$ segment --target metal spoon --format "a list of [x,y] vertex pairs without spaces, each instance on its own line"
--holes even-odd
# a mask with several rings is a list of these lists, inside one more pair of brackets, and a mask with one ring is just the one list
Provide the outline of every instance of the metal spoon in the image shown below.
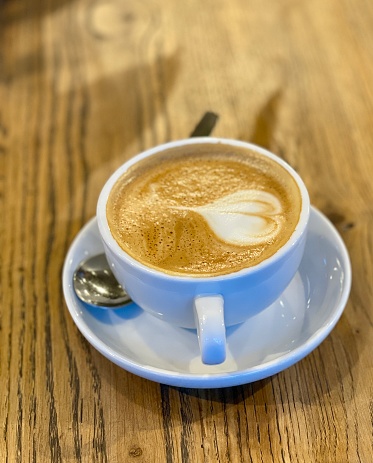
[[[81,263],[75,271],[73,277],[73,284],[76,294],[80,300],[90,305],[105,308],[118,308],[130,304],[132,301],[126,292],[117,281],[110,268],[104,253],[90,257]],[[217,121],[218,116],[211,112],[206,112],[191,134],[190,137],[209,136]]]
[[81,263],[73,274],[73,285],[76,293],[79,299],[88,304],[105,308],[110,308],[122,306],[131,303],[131,299],[116,279],[111,270],[107,261],[105,254],[102,253],[91,257]]

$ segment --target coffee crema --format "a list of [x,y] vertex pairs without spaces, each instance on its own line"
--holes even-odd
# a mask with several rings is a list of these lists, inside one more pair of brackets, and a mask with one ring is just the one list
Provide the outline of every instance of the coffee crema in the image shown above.
[[275,161],[247,148],[237,147],[222,143],[212,144],[201,143],[175,147],[143,159],[132,166],[121,176],[112,189],[108,198],[106,214],[111,233],[121,248],[140,263],[168,274],[197,277],[224,275],[257,265],[274,254],[287,242],[294,231],[299,220],[301,208],[301,196],[298,186],[289,172]]

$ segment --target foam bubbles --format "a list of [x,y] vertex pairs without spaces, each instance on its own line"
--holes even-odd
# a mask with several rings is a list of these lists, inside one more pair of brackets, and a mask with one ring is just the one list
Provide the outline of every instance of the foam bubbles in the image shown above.
[[300,210],[300,195],[297,185],[290,175],[279,165],[245,149],[232,152],[232,148],[224,145],[217,147],[218,152],[210,153],[211,146],[198,145],[190,148],[193,152],[180,148],[145,159],[134,166],[121,178],[113,188],[108,201],[107,214],[110,228],[119,245],[133,257],[146,265],[171,274],[201,276],[231,273],[256,264],[273,254],[288,240],[298,221]]

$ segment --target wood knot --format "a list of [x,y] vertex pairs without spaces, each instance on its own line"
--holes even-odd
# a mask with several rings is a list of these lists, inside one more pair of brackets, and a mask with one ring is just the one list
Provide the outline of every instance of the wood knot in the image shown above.
[[141,456],[143,452],[141,448],[139,447],[134,447],[130,449],[129,454],[130,457],[137,457]]

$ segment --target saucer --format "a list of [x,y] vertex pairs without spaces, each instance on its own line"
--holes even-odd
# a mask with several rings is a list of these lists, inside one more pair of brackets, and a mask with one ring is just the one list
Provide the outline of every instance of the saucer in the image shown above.
[[297,274],[279,299],[266,309],[240,325],[227,328],[227,360],[219,365],[204,365],[201,361],[196,331],[173,326],[146,313],[134,303],[122,309],[106,310],[91,307],[81,302],[75,294],[72,283],[74,270],[81,261],[103,251],[95,217],[86,224],[74,240],[66,257],[63,272],[63,287],[66,304],[75,323],[82,334],[97,350],[115,364],[130,372],[153,381],[174,386],[194,388],[211,388],[232,386],[248,383],[268,377],[289,367],[305,357],[322,342],[335,326],[343,311],[349,295],[351,283],[351,268],[348,254],[344,244],[335,228],[323,214],[312,207],[305,253]]

